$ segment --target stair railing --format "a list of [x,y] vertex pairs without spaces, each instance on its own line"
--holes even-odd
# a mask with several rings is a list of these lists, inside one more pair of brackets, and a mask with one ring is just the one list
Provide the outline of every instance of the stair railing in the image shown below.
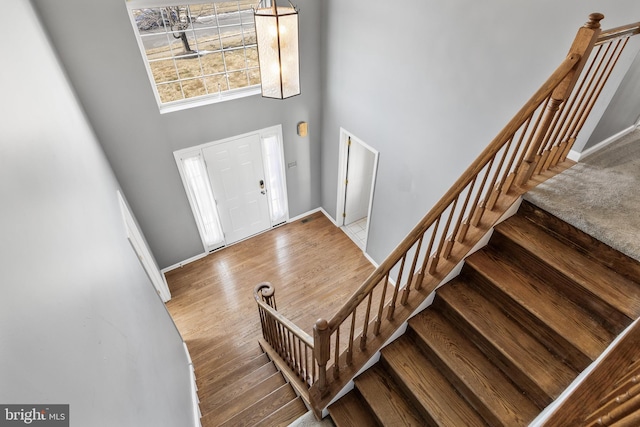
[[316,366],[313,357],[313,338],[277,311],[275,295],[275,288],[268,282],[263,282],[255,286],[254,297],[257,303],[264,340],[269,344],[298,380],[295,385],[302,384],[304,388],[308,388],[318,380]]
[[[578,32],[567,56],[548,79],[419,223],[352,295],[339,311],[329,319],[320,319],[314,324],[313,339],[278,313],[274,305],[265,304],[257,298],[265,338],[309,389],[306,396],[317,415],[380,348],[469,251],[484,231],[488,230],[515,199],[526,191],[531,179],[564,161],[626,43],[624,39],[638,33],[638,25],[625,26],[602,33],[600,29],[603,14],[594,13]],[[581,74],[586,65],[589,71]]]

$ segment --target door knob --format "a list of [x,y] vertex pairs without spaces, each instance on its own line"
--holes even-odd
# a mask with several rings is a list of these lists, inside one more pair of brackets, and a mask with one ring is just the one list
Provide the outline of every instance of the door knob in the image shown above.
[[264,189],[264,180],[260,180],[259,183],[261,189]]

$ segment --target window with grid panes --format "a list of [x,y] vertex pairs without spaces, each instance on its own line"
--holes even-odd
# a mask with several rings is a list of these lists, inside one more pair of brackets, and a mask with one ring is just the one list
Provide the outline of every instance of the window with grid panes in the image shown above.
[[167,0],[127,0],[127,6],[160,111],[167,112],[256,94],[260,94],[260,77],[253,12],[257,0],[243,0],[219,2],[194,3],[178,5],[167,4]]

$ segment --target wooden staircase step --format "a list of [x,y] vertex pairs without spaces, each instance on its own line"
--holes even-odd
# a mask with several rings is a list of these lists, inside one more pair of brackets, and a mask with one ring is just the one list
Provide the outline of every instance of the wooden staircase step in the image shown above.
[[220,424],[220,427],[252,427],[271,414],[288,403],[298,398],[290,384],[286,383],[250,406],[241,411],[226,421]]
[[[196,369],[196,375],[203,378],[213,373],[217,373],[221,367],[237,365],[238,361],[243,360],[249,360],[262,354],[263,352],[255,339],[248,339],[245,344],[233,346],[228,346],[220,344],[218,346],[212,345],[204,350],[201,350],[191,358]],[[193,353],[192,347],[202,346],[202,344],[187,343],[189,350]],[[207,375],[197,374],[205,371]]]
[[579,374],[560,360],[498,307],[475,290],[473,284],[467,283],[462,278],[458,278],[439,290],[434,305],[454,324],[460,329],[464,329],[466,335],[504,372],[540,407],[545,407],[558,397],[573,380]]
[[267,363],[254,370],[247,368],[244,372],[244,376],[240,378],[236,378],[231,384],[219,388],[217,392],[205,397],[201,400],[201,404],[211,411],[214,411],[229,401],[244,393],[278,372],[278,370],[274,364],[267,359]]
[[497,300],[506,311],[540,341],[579,371],[581,371],[599,356],[613,338],[610,332],[578,306],[565,298],[555,287],[553,283],[548,283],[535,276],[533,271],[520,268],[502,253],[498,253],[486,247],[467,258],[465,268],[465,274],[478,277],[477,284],[483,293]]
[[409,334],[406,334],[382,350],[381,361],[401,385],[405,393],[424,418],[429,421],[429,425],[456,426],[486,426],[485,422],[463,397],[458,394],[453,386],[425,356],[420,350]]
[[308,410],[301,398],[297,397],[258,422],[253,427],[286,427],[306,413],[308,412]]
[[378,364],[377,364],[354,379],[355,386],[362,397],[365,401],[379,423],[384,426],[413,426],[420,427],[425,425],[425,421],[419,414],[415,408],[408,402],[398,386],[390,375]]
[[525,200],[523,200],[517,215],[522,216],[551,233],[554,237],[575,248],[583,254],[600,263],[631,280],[637,282],[640,278],[640,261],[633,259],[614,249],[584,232],[542,209]]
[[193,359],[193,364],[196,370],[196,380],[199,388],[204,388],[213,387],[217,389],[225,385],[217,382],[233,372],[241,371],[244,364],[257,358],[264,357],[264,353],[256,341],[253,339],[250,345],[246,345],[229,350],[224,355],[218,355],[210,360],[202,360],[197,362]]
[[218,390],[231,384],[243,376],[249,371],[254,370],[270,362],[269,358],[262,351],[258,345],[256,345],[257,351],[252,351],[218,366],[211,368],[207,371],[207,375],[202,376],[198,376],[196,371],[197,384],[199,388],[206,388],[210,390]]
[[255,386],[225,403],[223,406],[212,411],[206,409],[202,405],[203,416],[212,415],[209,417],[210,425],[219,425],[228,420],[271,393],[286,384],[288,386],[281,374],[279,372],[272,375]]
[[499,426],[525,426],[538,415],[540,409],[506,378],[499,368],[492,364],[474,344],[467,339],[436,310],[426,310],[411,319],[409,325],[419,339],[422,349],[439,369],[465,398],[469,401],[490,425]]
[[530,221],[520,215],[515,215],[497,226],[495,230],[498,234],[506,237],[541,262],[562,273],[568,280],[564,283],[571,292],[570,299],[578,298],[581,304],[599,314],[603,319],[617,322],[620,330],[629,325],[631,320],[640,316],[640,286],[590,258],[583,255],[574,248],[558,240]]
[[334,423],[337,427],[361,427],[365,426],[370,427],[378,426],[378,423],[366,405],[361,399],[356,391],[352,390],[336,402],[329,406],[328,411]]

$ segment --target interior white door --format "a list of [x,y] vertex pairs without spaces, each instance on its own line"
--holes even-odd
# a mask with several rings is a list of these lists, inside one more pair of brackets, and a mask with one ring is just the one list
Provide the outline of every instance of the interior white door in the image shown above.
[[221,223],[227,244],[233,243],[268,229],[271,227],[261,147],[260,134],[252,134],[243,137],[208,147],[202,150],[210,179],[214,196],[216,200]]
[[344,214],[344,225],[347,225],[368,216],[370,197],[372,186],[372,177],[374,172],[375,158],[374,154],[356,141],[352,140],[348,150],[347,169],[347,178]]

